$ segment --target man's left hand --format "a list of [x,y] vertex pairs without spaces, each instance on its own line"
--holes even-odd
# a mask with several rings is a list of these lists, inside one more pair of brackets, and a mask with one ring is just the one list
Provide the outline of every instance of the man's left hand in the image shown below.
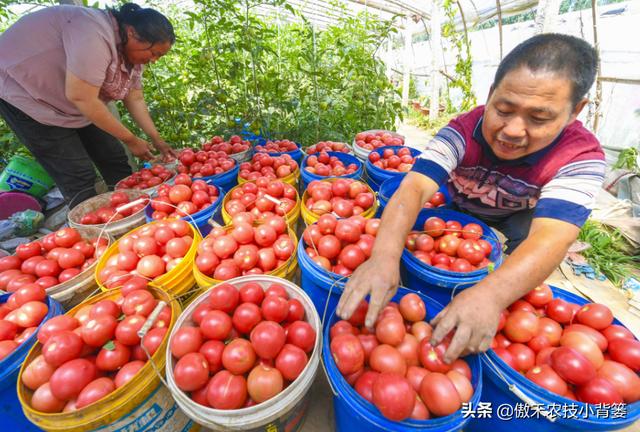
[[442,310],[430,323],[435,327],[431,340],[432,345],[440,343],[449,332],[455,329],[455,333],[447,350],[444,359],[446,363],[451,363],[461,355],[483,352],[489,349],[496,332],[502,308],[484,287],[474,286],[463,291],[454,298],[449,305]]
[[171,162],[177,158],[177,153],[163,140],[157,140],[153,142],[154,147],[162,154],[164,162]]

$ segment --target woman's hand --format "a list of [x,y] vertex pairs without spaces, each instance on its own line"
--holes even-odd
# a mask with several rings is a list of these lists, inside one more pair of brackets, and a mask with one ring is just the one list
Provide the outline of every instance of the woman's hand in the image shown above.
[[131,138],[124,140],[123,141],[131,151],[133,155],[144,160],[148,161],[154,158],[151,152],[151,147],[149,143],[143,139],[139,138],[132,134]]
[[177,158],[177,154],[174,149],[172,149],[163,139],[153,140],[153,146],[160,152],[163,157],[164,162],[171,162]]

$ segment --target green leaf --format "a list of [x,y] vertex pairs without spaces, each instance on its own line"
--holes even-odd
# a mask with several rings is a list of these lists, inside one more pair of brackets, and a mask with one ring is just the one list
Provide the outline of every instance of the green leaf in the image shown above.
[[113,340],[111,340],[105,344],[102,348],[108,351],[113,351],[115,348],[115,344]]

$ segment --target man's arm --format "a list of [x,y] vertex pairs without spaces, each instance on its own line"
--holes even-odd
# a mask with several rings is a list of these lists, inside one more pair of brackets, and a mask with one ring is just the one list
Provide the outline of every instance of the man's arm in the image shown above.
[[154,146],[165,158],[170,157],[177,157],[174,151],[161,137],[150,115],[141,89],[131,89],[124,99],[123,102],[126,108],[133,118],[136,123],[147,135],[151,140]]
[[144,159],[150,159],[153,157],[146,142],[138,138],[113,116],[105,104],[98,98],[100,88],[92,85],[82,80],[69,71],[67,71],[65,83],[65,95],[78,109],[87,118],[98,127],[126,144],[131,150],[134,155]]
[[414,224],[417,216],[422,207],[433,195],[438,189],[438,184],[427,176],[410,171],[405,177],[396,193],[392,197],[384,211],[376,238],[371,257],[355,271],[347,284],[339,302],[337,310],[338,315],[346,319],[350,317],[360,302],[367,294],[371,294],[369,306],[365,324],[369,327],[373,327],[376,318],[380,310],[393,296],[397,289],[399,281],[399,263],[406,239]]
[[452,301],[431,323],[436,326],[432,338],[432,344],[439,343],[451,330],[457,329],[445,356],[447,363],[455,360],[463,351],[476,352],[486,351],[489,347],[496,331],[501,311],[544,281],[563,260],[568,249],[578,236],[580,229],[575,225],[564,221],[547,218],[534,218],[528,236],[503,263],[499,268],[473,287],[465,290],[455,297]]

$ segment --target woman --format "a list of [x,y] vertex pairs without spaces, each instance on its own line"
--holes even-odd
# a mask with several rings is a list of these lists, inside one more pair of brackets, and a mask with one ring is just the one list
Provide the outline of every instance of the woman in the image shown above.
[[120,140],[138,157],[145,160],[152,159],[151,145],[127,129],[109,110],[106,103],[121,99],[134,120],[150,139],[152,146],[167,159],[175,157],[174,152],[160,136],[150,116],[143,97],[141,79],[143,65],[157,60],[168,52],[175,41],[173,27],[167,18],[153,9],[145,9],[128,2],[116,10],[102,10],[68,5],[49,7],[24,16],[0,36],[0,114],[21,141],[56,182],[71,208],[96,194],[94,163],[108,185],[112,186],[132,172]]

